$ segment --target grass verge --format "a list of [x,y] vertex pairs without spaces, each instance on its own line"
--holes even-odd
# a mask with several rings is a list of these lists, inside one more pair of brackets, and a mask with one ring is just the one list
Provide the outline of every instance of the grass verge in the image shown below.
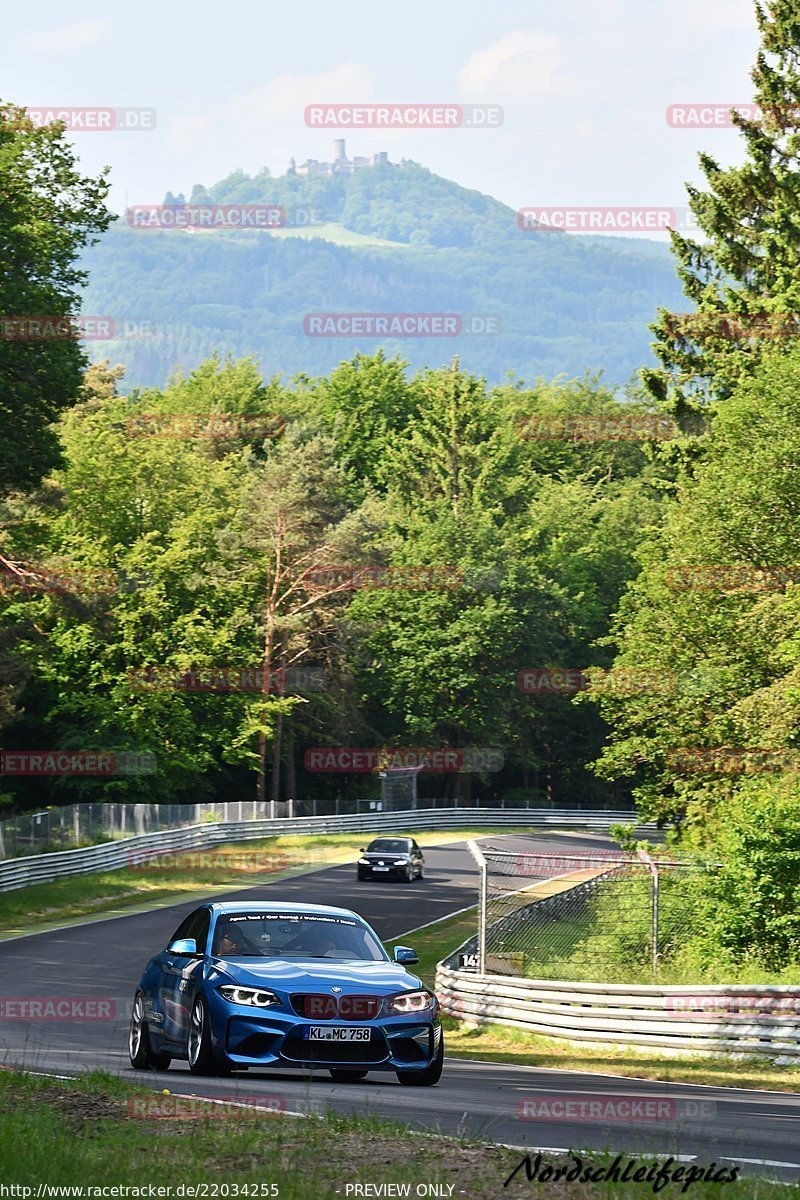
[[[503,1185],[521,1161],[521,1153],[503,1147],[438,1136],[416,1136],[405,1126],[376,1118],[327,1114],[321,1117],[258,1116],[251,1110],[210,1107],[206,1115],[167,1119],[140,1115],[168,1099],[159,1093],[136,1089],[107,1075],[93,1074],[71,1081],[31,1077],[4,1070],[0,1074],[0,1178],[4,1184],[31,1190],[3,1193],[29,1200],[39,1185],[82,1188],[83,1197],[92,1197],[91,1188],[128,1187],[128,1195],[147,1196],[150,1185],[158,1196],[278,1197],[282,1200],[331,1200],[355,1194],[351,1185],[378,1185],[408,1185],[408,1194],[491,1200],[499,1195],[604,1200],[622,1195],[643,1196],[641,1184],[527,1180],[525,1170],[518,1171],[507,1188]],[[749,1179],[725,1185],[725,1200],[769,1200],[800,1195],[800,1187],[775,1185]],[[719,1200],[719,1183],[696,1182],[690,1187],[692,1200]],[[610,1163],[610,1156],[583,1154],[581,1167],[598,1169]],[[665,1198],[681,1194],[682,1177],[659,1192]],[[574,1169],[573,1160],[546,1155],[548,1163]],[[635,1167],[659,1169],[652,1158],[636,1158]]]
[[[634,1050],[625,1046],[604,1048],[581,1046],[499,1025],[477,1027],[445,1018],[447,1053],[449,1057],[512,1063],[545,1068],[603,1073],[663,1081],[794,1092],[800,1092],[800,1067],[775,1065],[760,1058],[738,1060],[722,1057],[675,1057],[658,1054],[658,1050]],[[402,940],[417,949],[420,959],[418,972],[428,987],[435,987],[436,965],[476,931],[476,910],[472,910],[407,935]]]

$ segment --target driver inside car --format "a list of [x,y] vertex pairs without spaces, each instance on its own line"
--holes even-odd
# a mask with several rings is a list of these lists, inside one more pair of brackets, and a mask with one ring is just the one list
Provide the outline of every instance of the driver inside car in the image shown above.
[[238,929],[232,925],[228,925],[222,933],[219,941],[217,953],[222,956],[227,956],[241,954],[245,953],[245,946],[241,935]]

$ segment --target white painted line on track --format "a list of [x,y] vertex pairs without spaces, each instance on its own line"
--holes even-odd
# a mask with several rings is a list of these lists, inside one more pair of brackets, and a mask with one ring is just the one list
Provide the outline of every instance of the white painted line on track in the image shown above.
[[800,1164],[791,1162],[785,1162],[777,1160],[755,1159],[727,1156],[719,1156],[720,1161],[727,1161],[746,1164],[763,1166],[784,1167],[800,1169]]
[[457,1065],[489,1067],[496,1068],[517,1068],[523,1071],[533,1071],[543,1073],[586,1076],[592,1079],[599,1078],[663,1086],[672,1089],[683,1087],[689,1089],[741,1093],[745,1093],[746,1098],[754,1094],[769,1097],[794,1097],[800,1105],[800,1093],[781,1089],[771,1089],[743,1088],[732,1085],[702,1084],[689,1082],[667,1081],[630,1075],[617,1075],[612,1073],[568,1068],[546,1067],[529,1064],[501,1061],[467,1059],[444,1056],[451,1068]]
[[[596,1156],[602,1154],[611,1152],[589,1147],[560,1148],[500,1143],[494,1143],[509,1149],[528,1153],[543,1153],[573,1155],[587,1154]],[[666,1154],[661,1152],[650,1154],[639,1151],[615,1151],[614,1153],[632,1158],[671,1159],[678,1162],[697,1162],[697,1155]],[[751,1161],[730,1159],[730,1161]]]
[[[180,1093],[169,1091],[170,1096],[200,1101],[204,1103],[214,1104],[245,1109],[254,1112],[267,1112],[275,1115],[302,1118],[308,1118],[310,1114],[291,1110],[282,1110],[277,1115],[273,1110],[255,1104],[215,1097],[209,1097],[201,1095]],[[164,1092],[154,1092],[155,1095],[160,1095]]]

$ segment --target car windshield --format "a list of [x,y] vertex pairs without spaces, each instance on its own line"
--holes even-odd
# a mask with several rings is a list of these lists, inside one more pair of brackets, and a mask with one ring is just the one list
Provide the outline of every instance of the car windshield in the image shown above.
[[319,958],[338,960],[385,961],[389,958],[381,944],[371,930],[356,919],[325,914],[265,913],[243,911],[220,916],[216,922],[212,954],[224,957]]
[[408,853],[410,846],[409,842],[405,839],[393,838],[374,839],[367,848],[368,852],[377,853],[400,854]]

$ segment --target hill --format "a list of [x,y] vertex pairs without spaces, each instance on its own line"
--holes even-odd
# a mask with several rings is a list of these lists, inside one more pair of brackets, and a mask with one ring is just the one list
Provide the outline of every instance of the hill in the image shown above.
[[[520,231],[514,211],[498,201],[437,176],[417,164],[377,164],[350,175],[314,176],[234,173],[211,187],[195,186],[189,203],[281,205],[291,223],[276,231],[135,229],[120,220],[85,257],[91,280],[83,311],[113,317],[117,331],[133,330],[133,336],[92,343],[92,357],[110,357],[127,365],[129,385],[160,385],[176,367],[192,368],[214,351],[256,357],[265,374],[324,373],[359,350],[371,352],[380,345],[416,366],[437,366],[458,355],[466,367],[497,383],[511,370],[523,379],[604,369],[609,382],[621,384],[643,363],[651,361],[649,325],[659,304],[681,307],[681,293],[667,245],[641,239],[575,237],[551,230]],[[306,313],[455,313],[489,331],[436,337],[308,336],[303,323]]]

